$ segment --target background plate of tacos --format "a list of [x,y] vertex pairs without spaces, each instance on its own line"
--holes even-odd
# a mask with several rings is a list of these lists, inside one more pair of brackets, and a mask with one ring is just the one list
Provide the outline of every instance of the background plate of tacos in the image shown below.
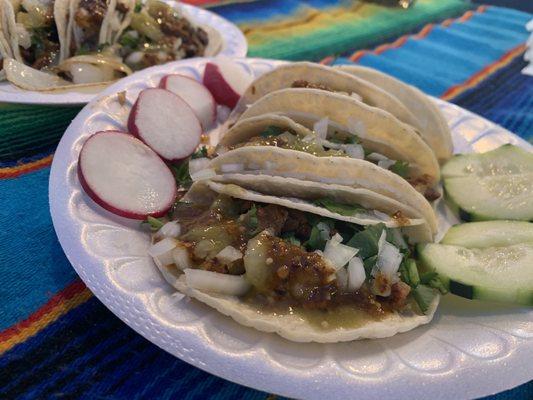
[[247,49],[246,39],[237,27],[223,18],[206,10],[169,0],[150,0],[138,3],[134,0],[0,0],[0,102],[36,104],[85,104],[113,81],[145,68],[187,58],[218,55],[242,57],[246,55]]
[[[443,297],[431,323],[393,337],[345,343],[295,343],[272,333],[261,332],[241,325],[212,308],[181,295],[165,281],[147,254],[151,235],[139,229],[139,224],[107,213],[91,201],[81,188],[76,171],[79,152],[86,139],[95,132],[106,129],[124,129],[130,109],[140,90],[155,86],[165,74],[184,73],[200,78],[207,60],[194,59],[144,70],[107,88],[76,117],[59,144],[52,167],[49,192],[53,223],[63,249],[76,271],[91,290],[107,307],[133,329],[168,352],[193,365],[229,380],[265,391],[295,398],[359,398],[372,399],[395,398],[477,398],[515,386],[531,378],[530,360],[533,355],[533,312],[529,309],[509,308],[472,302],[452,296]],[[529,145],[509,132],[455,105],[432,99],[433,104],[440,109],[451,131],[454,152],[485,152],[508,142],[529,149]],[[236,61],[257,77],[282,64],[278,61],[254,59]],[[456,221],[444,210],[438,209],[438,227],[441,232]],[[116,92],[126,91],[126,103],[120,102]]]

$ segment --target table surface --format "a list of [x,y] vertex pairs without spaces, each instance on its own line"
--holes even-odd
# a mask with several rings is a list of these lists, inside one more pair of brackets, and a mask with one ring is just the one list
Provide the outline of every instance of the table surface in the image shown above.
[[[163,398],[266,399],[269,395],[225,381],[190,366],[164,352],[134,332],[114,316],[97,300],[77,277],[60,248],[52,226],[48,209],[48,175],[55,147],[68,124],[80,110],[76,107],[49,107],[0,104],[0,290],[0,398],[86,398],[119,399]],[[238,25],[248,38],[251,56],[320,61],[332,65],[356,63],[384,71],[416,86],[429,94],[450,101],[485,117],[531,141],[533,137],[533,78],[520,75],[527,36],[525,24],[533,15],[509,8],[482,6],[459,0],[420,0],[408,11],[343,0],[259,0],[243,2],[212,0],[190,0],[189,3],[206,6]],[[492,396],[491,400],[533,398],[533,381],[512,390]],[[500,0],[511,5],[517,2]]]

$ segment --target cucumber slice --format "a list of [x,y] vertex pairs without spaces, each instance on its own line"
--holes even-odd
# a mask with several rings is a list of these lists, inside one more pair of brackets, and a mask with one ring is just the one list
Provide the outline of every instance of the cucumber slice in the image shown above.
[[441,174],[444,179],[449,178],[471,176],[484,177],[491,176],[506,175],[525,174],[533,172],[533,153],[516,146],[510,144],[506,144],[494,150],[482,153],[458,154],[451,158],[442,168]]
[[464,221],[476,221],[500,219],[522,220],[529,221],[533,220],[533,173],[508,176],[472,177],[449,178],[444,180],[445,193],[451,207],[456,210]]
[[437,244],[422,244],[417,246],[420,260],[425,267],[436,271],[443,282],[451,293],[471,299],[477,299],[511,303],[533,306],[533,244],[519,244],[503,247],[491,247],[480,249],[470,249],[460,246]]
[[450,204],[458,213],[461,218],[466,221],[477,220],[503,219],[524,220],[529,221],[533,220],[533,158],[533,153],[512,145],[504,145],[497,149],[483,154],[468,154],[455,156],[443,167],[442,172],[446,196]]
[[446,233],[440,244],[455,245],[470,248],[476,248],[499,247],[523,243],[533,244],[533,223],[528,222],[508,221],[488,221],[484,222],[475,222],[462,224],[451,227]]

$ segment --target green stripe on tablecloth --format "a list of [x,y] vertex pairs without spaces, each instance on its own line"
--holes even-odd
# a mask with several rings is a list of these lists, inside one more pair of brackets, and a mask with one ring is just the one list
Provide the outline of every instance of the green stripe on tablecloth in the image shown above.
[[57,143],[68,125],[80,110],[80,106],[74,107],[66,107],[31,105],[12,104],[0,103],[0,161],[11,160],[25,156],[30,156],[40,151]]

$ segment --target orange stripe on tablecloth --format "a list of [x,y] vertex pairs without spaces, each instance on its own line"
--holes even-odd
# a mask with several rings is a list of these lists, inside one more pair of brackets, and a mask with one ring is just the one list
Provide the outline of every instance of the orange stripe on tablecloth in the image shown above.
[[46,304],[26,319],[5,330],[0,333],[0,354],[4,353],[12,348],[16,345],[23,342],[48,326],[70,310],[85,302],[92,297],[92,293],[86,287],[84,283],[80,281],[76,281],[51,298]]
[[455,97],[478,84],[492,74],[509,64],[526,50],[526,44],[524,43],[514,48],[505,54],[499,59],[493,63],[488,65],[473,75],[461,84],[458,84],[451,87],[441,96],[442,99],[449,100]]
[[[424,26],[417,34],[403,35],[391,43],[381,45],[372,50],[359,50],[352,54],[349,58],[351,61],[356,62],[365,55],[370,54],[378,55],[388,50],[401,47],[406,43],[409,38],[421,39],[426,37],[433,29],[436,25],[431,23]],[[469,10],[460,17],[447,19],[440,24],[442,27],[449,27],[454,22],[464,22],[470,19],[476,13],[481,13],[486,12],[487,6],[479,6],[475,11]]]
[[14,178],[23,174],[31,172],[48,166],[52,164],[53,155],[49,155],[41,159],[12,167],[0,168],[0,179]]

